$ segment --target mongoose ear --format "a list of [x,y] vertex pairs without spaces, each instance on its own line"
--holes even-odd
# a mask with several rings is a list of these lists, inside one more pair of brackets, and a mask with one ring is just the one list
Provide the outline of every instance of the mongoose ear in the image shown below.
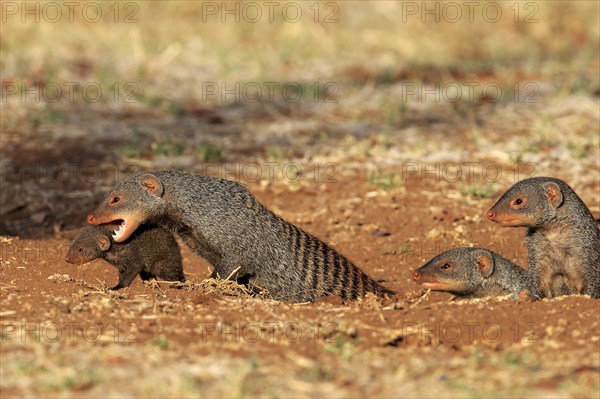
[[164,192],[164,188],[162,182],[155,175],[151,174],[143,174],[140,178],[140,182],[145,188],[148,192],[158,197],[162,196]]
[[111,246],[111,242],[109,238],[105,236],[100,236],[98,239],[98,243],[102,251],[107,251]]
[[563,202],[563,197],[562,192],[560,188],[556,183],[552,182],[547,182],[543,184],[543,186],[545,191],[550,204],[551,204],[554,209],[558,208]]
[[488,251],[478,251],[476,259],[481,275],[486,278],[490,277],[493,272],[494,268],[494,263],[493,258]]

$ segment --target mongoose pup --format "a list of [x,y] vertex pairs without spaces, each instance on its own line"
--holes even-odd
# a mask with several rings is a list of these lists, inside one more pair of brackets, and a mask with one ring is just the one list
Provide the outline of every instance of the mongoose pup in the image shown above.
[[520,181],[511,187],[486,214],[488,219],[502,226],[517,227],[528,227],[526,242],[528,250],[528,271],[530,295],[535,299],[548,298],[569,294],[587,294],[595,298],[600,298],[600,232],[591,213],[571,187],[561,180],[548,177],[537,177]]
[[413,279],[427,288],[436,291],[448,292],[460,297],[473,298],[507,295],[511,294],[516,295],[527,288],[526,271],[493,251],[479,248],[453,248],[438,255],[413,272]]
[[185,281],[182,265],[182,259],[178,245],[171,232],[165,229],[150,225],[142,225],[124,243],[116,243],[111,236],[115,226],[105,225],[102,226],[88,226],[75,238],[66,256],[66,261],[73,264],[84,263],[100,258],[115,266],[119,272],[119,283],[110,289],[112,290],[128,287],[138,274],[144,281],[153,278],[170,281]]
[[243,185],[229,180],[196,175],[177,171],[159,171],[151,173],[141,173],[117,184],[88,218],[90,224],[121,223],[114,233],[115,242],[125,241],[144,222],[150,222],[173,229],[191,249],[214,266],[213,276],[235,279],[253,289],[267,289],[274,299],[299,302],[310,301],[329,295],[337,295],[346,300],[353,300],[369,291],[381,295],[394,293],[370,278],[359,268],[327,244],[274,214],[258,201]]

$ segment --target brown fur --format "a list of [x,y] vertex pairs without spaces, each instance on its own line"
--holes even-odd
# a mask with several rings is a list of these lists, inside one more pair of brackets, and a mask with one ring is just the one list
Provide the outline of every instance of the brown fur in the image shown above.
[[143,225],[128,239],[122,243],[115,243],[111,234],[116,226],[107,225],[103,226],[88,226],[75,238],[65,259],[68,263],[81,264],[97,259],[103,259],[118,269],[119,273],[119,283],[111,289],[115,290],[129,286],[138,273],[143,280],[154,278],[169,281],[185,281],[182,266],[182,260],[178,245],[172,234],[167,230],[150,225]]

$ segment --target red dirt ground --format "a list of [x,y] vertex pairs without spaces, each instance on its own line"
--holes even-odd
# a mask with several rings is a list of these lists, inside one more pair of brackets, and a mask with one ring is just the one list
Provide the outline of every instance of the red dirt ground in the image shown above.
[[[597,387],[600,302],[580,295],[530,303],[527,299],[450,300],[449,294],[432,293],[422,298],[424,291],[411,280],[411,271],[446,247],[469,243],[494,248],[520,264],[526,263],[521,229],[502,229],[481,217],[493,199],[473,200],[450,198],[439,193],[453,191],[452,185],[407,178],[402,187],[389,193],[378,189],[359,174],[347,172],[336,184],[312,184],[293,192],[280,184],[249,186],[260,200],[280,215],[334,245],[373,277],[386,279],[384,284],[398,292],[397,296],[383,301],[370,297],[356,303],[343,304],[338,298],[326,298],[313,304],[293,304],[251,297],[231,285],[205,282],[211,267],[183,246],[184,269],[191,284],[181,289],[143,284],[138,277],[129,288],[116,292],[105,291],[117,281],[116,269],[100,260],[78,267],[63,262],[70,241],[78,231],[60,232],[56,237],[39,240],[3,238],[0,299],[2,303],[3,342],[26,343],[40,339],[52,347],[102,345],[113,343],[145,349],[149,346],[188,355],[254,358],[285,365],[294,355],[322,364],[324,369],[307,379],[317,384],[340,377],[329,369],[338,357],[368,353],[370,372],[378,373],[377,367],[402,367],[405,358],[421,358],[439,381],[454,381],[462,366],[447,361],[461,358],[484,374],[487,368],[503,379],[500,369],[515,368],[535,373],[526,381],[518,380],[502,392],[512,396],[524,389],[544,395],[563,385],[574,382],[573,392],[588,395]],[[373,385],[359,383],[349,376],[338,392],[343,395],[393,395],[397,392],[380,383]],[[94,395],[95,381],[71,388]],[[6,395],[24,393],[17,387],[4,382]],[[3,355],[10,358],[11,351],[19,351],[18,346],[3,345]],[[132,361],[125,356],[107,360],[108,364]],[[428,381],[432,375],[421,369],[418,381]],[[435,391],[423,386],[415,391],[426,396]],[[244,386],[244,395],[266,391]],[[53,390],[38,388],[26,392],[53,394]],[[466,392],[463,387],[450,384],[450,391]],[[382,359],[385,365],[373,366],[372,359]],[[485,360],[501,357],[500,364]],[[345,354],[347,344],[356,352]]]

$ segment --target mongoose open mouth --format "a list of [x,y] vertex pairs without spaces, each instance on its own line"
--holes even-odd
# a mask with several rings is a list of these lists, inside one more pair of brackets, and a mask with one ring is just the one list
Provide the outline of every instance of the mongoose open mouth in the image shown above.
[[118,242],[117,240],[121,238],[125,235],[126,227],[127,224],[126,220],[122,220],[118,223],[118,227],[112,234],[113,239]]
[[139,227],[140,223],[136,218],[132,217],[126,218],[123,217],[109,221],[97,224],[104,226],[110,226],[114,229],[111,235],[114,241],[118,243],[122,242],[128,239],[133,233]]
[[140,223],[134,218],[123,218],[121,219],[117,219],[112,221],[107,224],[116,226],[112,234],[114,241],[118,243],[122,242],[128,239],[138,227]]
[[96,217],[92,214],[89,215],[87,219],[89,224],[98,225],[103,225],[114,226],[114,230],[112,236],[115,242],[119,243],[128,239],[139,226],[143,222],[143,218],[139,215],[134,213],[135,214],[120,214]]

